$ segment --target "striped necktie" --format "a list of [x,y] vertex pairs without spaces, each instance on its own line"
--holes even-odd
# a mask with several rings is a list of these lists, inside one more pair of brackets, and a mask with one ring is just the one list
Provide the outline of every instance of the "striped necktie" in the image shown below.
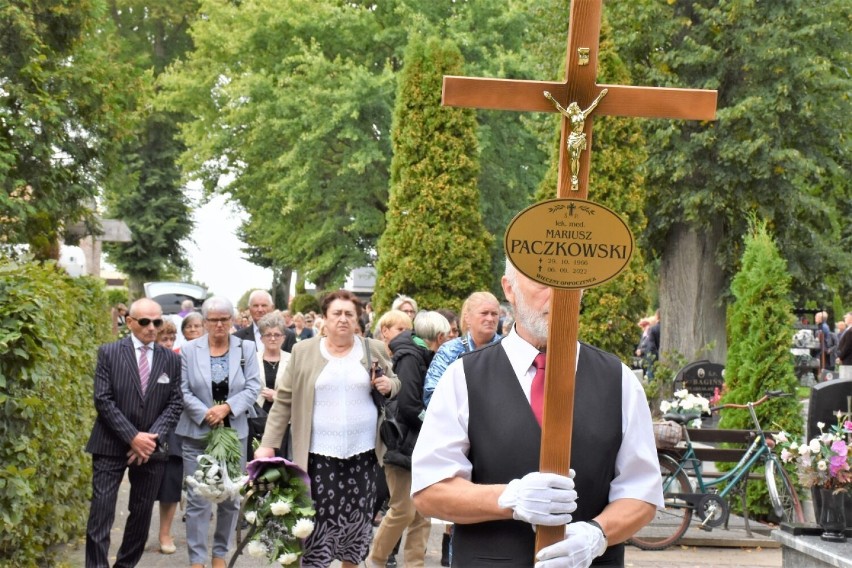
[[149,348],[146,344],[140,347],[141,353],[139,360],[139,374],[142,394],[145,395],[148,385],[150,371],[150,367],[148,361],[147,352]]

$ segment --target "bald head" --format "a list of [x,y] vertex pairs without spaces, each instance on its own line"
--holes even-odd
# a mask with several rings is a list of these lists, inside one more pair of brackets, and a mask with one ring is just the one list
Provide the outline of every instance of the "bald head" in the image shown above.
[[162,308],[159,303],[149,298],[140,298],[132,303],[128,313],[132,317],[141,317],[141,312],[149,313],[156,312],[156,315],[162,315]]
[[149,344],[153,342],[157,339],[158,330],[163,324],[161,305],[147,297],[134,301],[130,308],[127,320],[127,326],[138,340],[145,344]]

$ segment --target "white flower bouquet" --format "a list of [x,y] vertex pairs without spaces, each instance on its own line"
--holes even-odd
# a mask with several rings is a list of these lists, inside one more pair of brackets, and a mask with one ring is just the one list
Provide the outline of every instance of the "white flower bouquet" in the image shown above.
[[240,495],[240,490],[246,479],[242,474],[241,467],[242,446],[235,430],[231,428],[219,427],[211,430],[207,437],[207,446],[204,454],[198,456],[197,460],[199,465],[193,476],[186,476],[186,485],[205,499],[214,503],[218,503],[234,499]]
[[276,562],[285,567],[299,566],[305,539],[313,532],[315,511],[311,497],[309,477],[301,468],[283,458],[260,458],[248,463],[248,481],[243,488],[243,515],[250,528],[245,539],[241,541],[234,558],[238,556],[244,548],[250,556],[266,558],[271,562]]
[[697,414],[700,416],[690,422],[689,426],[693,428],[701,428],[701,420],[700,415],[706,414],[710,415],[710,401],[702,396],[689,393],[686,388],[674,392],[674,399],[670,401],[662,401],[660,404],[660,411],[664,414],[670,413],[679,414]]

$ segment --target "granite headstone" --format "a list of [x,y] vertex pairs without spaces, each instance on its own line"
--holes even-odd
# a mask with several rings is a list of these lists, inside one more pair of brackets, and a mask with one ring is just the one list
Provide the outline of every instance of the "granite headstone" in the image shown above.
[[675,386],[676,390],[686,388],[690,393],[702,396],[708,400],[712,398],[716,392],[717,387],[721,391],[724,385],[724,366],[707,360],[702,360],[690,364],[681,369],[675,378]]

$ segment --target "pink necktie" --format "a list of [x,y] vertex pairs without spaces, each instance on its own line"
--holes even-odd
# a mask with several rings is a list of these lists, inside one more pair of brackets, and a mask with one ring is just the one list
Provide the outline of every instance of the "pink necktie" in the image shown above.
[[533,364],[536,370],[531,387],[530,402],[532,410],[539,424],[542,424],[544,397],[545,371],[546,353],[539,353],[535,358]]
[[139,361],[139,372],[142,394],[145,395],[148,384],[150,369],[147,356],[147,351],[149,348],[146,344],[140,347],[141,355]]

